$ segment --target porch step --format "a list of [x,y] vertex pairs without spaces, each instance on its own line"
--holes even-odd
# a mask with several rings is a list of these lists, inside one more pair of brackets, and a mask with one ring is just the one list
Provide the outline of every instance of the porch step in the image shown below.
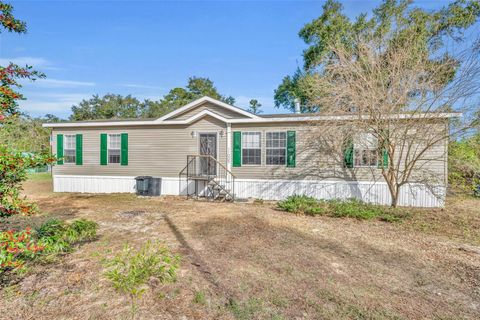
[[[195,183],[195,190],[192,194],[187,187],[187,197],[194,195],[194,196],[199,197],[199,192],[204,194],[202,195],[212,200],[225,201],[234,201],[235,197],[234,193],[235,183],[235,175],[216,159],[210,155],[187,155],[187,164],[183,170],[179,172],[179,177],[185,176],[187,181],[187,186],[190,180]],[[205,191],[199,190],[206,187]],[[198,185],[202,182],[204,183],[200,186]],[[211,171],[210,168],[216,169]],[[208,167],[204,167],[206,163]],[[213,175],[209,173],[215,173]]]

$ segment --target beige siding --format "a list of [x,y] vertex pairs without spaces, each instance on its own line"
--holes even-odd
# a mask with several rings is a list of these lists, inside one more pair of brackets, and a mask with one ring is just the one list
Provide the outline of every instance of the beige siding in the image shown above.
[[[226,165],[226,124],[211,117],[206,117],[190,125],[175,125],[127,127],[83,128],[54,129],[53,134],[55,151],[57,134],[82,133],[84,142],[83,165],[79,166],[72,164],[58,165],[54,167],[54,174],[63,175],[106,175],[129,176],[150,175],[166,177],[178,177],[179,172],[185,167],[187,154],[198,154],[198,136],[192,137],[191,132],[224,132],[223,136],[218,135],[218,149],[220,162]],[[232,131],[258,131],[262,133],[262,165],[252,166],[233,167],[232,171],[238,178],[243,179],[345,180],[370,181],[382,181],[381,170],[376,168],[366,168],[344,169],[340,163],[328,161],[329,155],[320,153],[306,142],[310,127],[305,124],[289,123],[251,124],[232,124]],[[269,131],[287,131],[296,130],[297,145],[296,168],[290,168],[279,166],[266,165],[265,138],[265,133]],[[118,164],[100,165],[100,133],[129,133],[129,166],[122,166]],[[447,143],[442,141],[429,151],[425,158],[429,159],[427,165],[431,174],[441,181],[446,181],[446,159]],[[445,122],[438,124],[437,129],[446,130]]]
[[[305,179],[322,180],[384,181],[381,173],[381,169],[377,168],[363,168],[345,169],[342,164],[337,161],[333,161],[329,155],[323,154],[308,144],[307,137],[311,128],[308,124],[293,123],[249,124],[232,124],[232,131],[256,131],[262,133],[262,165],[247,165],[232,168],[233,173],[239,178],[244,179],[290,179],[301,180]],[[291,168],[284,166],[270,165],[266,165],[266,159],[265,142],[266,132],[273,131],[287,131],[289,130],[296,131],[296,168]],[[424,157],[428,167],[428,173],[432,176],[439,182],[445,184],[446,174],[446,166],[447,148],[446,143],[442,141],[432,147]],[[445,130],[445,123],[439,123],[435,126],[440,130]],[[420,181],[424,180],[424,176],[414,180]],[[426,170],[423,170],[424,175]]]
[[206,102],[206,103],[175,116],[174,116],[168,120],[184,120],[189,118],[205,110],[208,110],[218,114],[228,119],[235,118],[247,118],[247,117],[239,113],[230,110],[220,106]]
[[[53,130],[54,146],[56,151],[56,134],[74,134],[79,133],[83,134],[83,165],[67,164],[54,166],[53,173],[60,175],[107,175],[130,176],[149,175],[167,177],[178,177],[179,172],[186,166],[186,156],[190,154],[198,154],[198,134],[193,138],[190,132],[226,132],[225,124],[211,117],[206,117],[190,125],[125,127],[91,128],[79,128],[57,129]],[[129,143],[129,162],[127,167],[116,164],[100,165],[100,133],[128,133]],[[226,133],[221,137],[219,133],[218,137],[219,153],[219,159],[221,163],[226,164]]]

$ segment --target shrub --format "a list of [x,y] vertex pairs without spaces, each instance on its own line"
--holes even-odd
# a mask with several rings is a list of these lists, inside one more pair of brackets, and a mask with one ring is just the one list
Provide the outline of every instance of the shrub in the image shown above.
[[0,274],[7,271],[17,271],[22,270],[26,259],[31,259],[36,255],[43,250],[42,246],[37,245],[32,237],[30,227],[20,232],[14,232],[13,230],[2,232],[0,234]]
[[479,195],[476,191],[480,185],[480,133],[476,133],[476,134],[467,138],[457,141],[450,141],[448,149],[448,178],[450,190],[460,193],[465,193],[471,195]]
[[83,241],[92,240],[96,235],[97,223],[83,219],[73,221],[70,225],[58,219],[51,219],[43,224],[33,232],[29,227],[22,231],[16,232],[12,230],[0,233],[0,273],[11,271],[22,271],[26,262],[31,260],[49,255],[73,251],[73,244]]
[[342,200],[320,200],[304,195],[294,195],[278,203],[279,208],[288,212],[301,213],[309,215],[326,215],[334,217],[349,217],[359,219],[372,219],[377,218],[383,221],[390,222],[396,222],[406,217],[406,214],[397,209],[389,208],[383,206],[370,204],[362,202],[356,199]]
[[152,242],[148,241],[140,250],[136,250],[127,244],[121,252],[110,260],[106,261],[107,268],[105,275],[112,283],[114,288],[123,293],[128,294],[131,300],[132,314],[133,318],[136,311],[136,305],[135,300],[139,298],[144,292],[148,280],[153,277],[160,281],[160,283],[167,283],[176,281],[176,273],[179,266],[180,257],[171,253],[167,247],[157,242]]
[[37,207],[33,204],[23,199],[20,193],[21,189],[21,183],[27,179],[27,169],[43,165],[51,164],[56,159],[48,154],[40,154],[26,155],[20,152],[11,150],[4,145],[0,145],[0,217],[7,217],[18,214],[27,215],[31,215],[37,212]]
[[72,249],[72,245],[79,242],[91,240],[95,238],[98,225],[94,222],[83,219],[76,220],[69,224],[57,219],[51,219],[37,229],[37,235],[40,243],[44,248],[44,253],[54,254],[59,253],[70,252]]
[[194,303],[199,304],[205,305],[206,304],[206,300],[205,293],[202,291],[196,291],[194,296],[193,301]]
[[360,219],[370,219],[375,218],[383,214],[385,209],[379,206],[364,203],[360,201],[355,199],[344,201],[335,200],[327,201],[332,209],[331,211],[331,215],[337,217],[350,217]]
[[67,230],[66,235],[68,240],[72,243],[77,242],[88,241],[92,240],[96,237],[96,233],[98,226],[96,222],[84,219],[80,219],[72,222]]
[[289,212],[300,213],[305,213],[313,208],[318,207],[318,202],[315,198],[304,195],[293,195],[284,200],[279,202],[278,206],[282,209]]

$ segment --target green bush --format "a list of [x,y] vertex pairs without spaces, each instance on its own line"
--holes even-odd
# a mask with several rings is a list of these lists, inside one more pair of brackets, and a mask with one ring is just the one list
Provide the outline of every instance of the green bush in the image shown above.
[[333,200],[327,202],[331,208],[331,215],[337,217],[350,217],[360,219],[372,219],[378,217],[384,213],[384,208],[364,203],[360,201],[355,199],[345,201]]
[[457,141],[450,141],[448,149],[448,178],[450,190],[459,193],[464,193],[470,195],[474,195],[478,196],[478,187],[480,184],[480,133],[476,133],[476,134],[467,138]]
[[362,202],[356,199],[342,200],[320,200],[304,195],[293,195],[282,201],[278,202],[278,206],[279,208],[288,212],[299,213],[310,215],[325,215],[335,217],[347,217],[365,220],[377,218],[383,221],[390,222],[396,222],[407,216],[399,210],[401,209],[394,209]]
[[96,233],[98,225],[95,222],[83,219],[76,220],[69,224],[63,221],[56,219],[52,219],[42,224],[37,230],[38,244],[44,247],[43,253],[52,254],[68,252],[72,251],[72,247],[75,243],[92,240],[96,237]]
[[70,242],[75,242],[90,241],[95,239],[98,226],[96,222],[84,219],[80,219],[72,222],[67,230],[66,235]]
[[179,266],[180,257],[171,253],[167,247],[157,242],[148,241],[139,251],[125,244],[124,249],[117,255],[110,260],[105,261],[107,268],[105,275],[112,283],[115,289],[123,293],[128,294],[131,300],[132,314],[132,319],[136,311],[136,305],[135,300],[139,298],[145,290],[147,282],[150,278],[155,278],[162,283],[167,283],[176,281],[176,273]]
[[74,244],[84,241],[92,240],[96,237],[97,223],[83,219],[76,220],[69,224],[57,219],[50,219],[34,231],[28,228],[22,231],[16,232],[12,230],[0,232],[0,274],[13,271],[17,272],[24,271],[25,262],[49,257],[53,257],[59,253],[72,252]]
[[318,207],[319,203],[317,199],[304,195],[293,195],[282,201],[278,203],[279,208],[289,212],[298,213],[307,213],[310,209]]

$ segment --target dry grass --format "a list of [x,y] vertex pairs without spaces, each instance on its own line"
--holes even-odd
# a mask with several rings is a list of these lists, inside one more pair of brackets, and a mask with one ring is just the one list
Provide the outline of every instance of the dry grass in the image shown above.
[[130,315],[127,298],[115,292],[102,275],[102,259],[111,256],[127,242],[139,246],[148,239],[165,241],[172,249],[183,256],[177,283],[162,287],[153,284],[141,301],[138,319],[446,319],[478,319],[480,315],[480,201],[470,199],[456,200],[445,210],[414,210],[411,218],[401,223],[390,224],[385,222],[292,215],[275,210],[273,204],[223,204],[199,202],[172,197],[144,199],[129,195],[98,195],[52,194],[49,180],[39,179],[26,183],[26,193],[38,201],[42,210],[48,214],[30,219],[16,219],[15,224],[35,224],[51,216],[69,219],[84,217],[100,223],[99,240],[80,246],[77,251],[52,264],[33,267],[27,277],[16,285],[1,289],[0,319],[126,319]]

